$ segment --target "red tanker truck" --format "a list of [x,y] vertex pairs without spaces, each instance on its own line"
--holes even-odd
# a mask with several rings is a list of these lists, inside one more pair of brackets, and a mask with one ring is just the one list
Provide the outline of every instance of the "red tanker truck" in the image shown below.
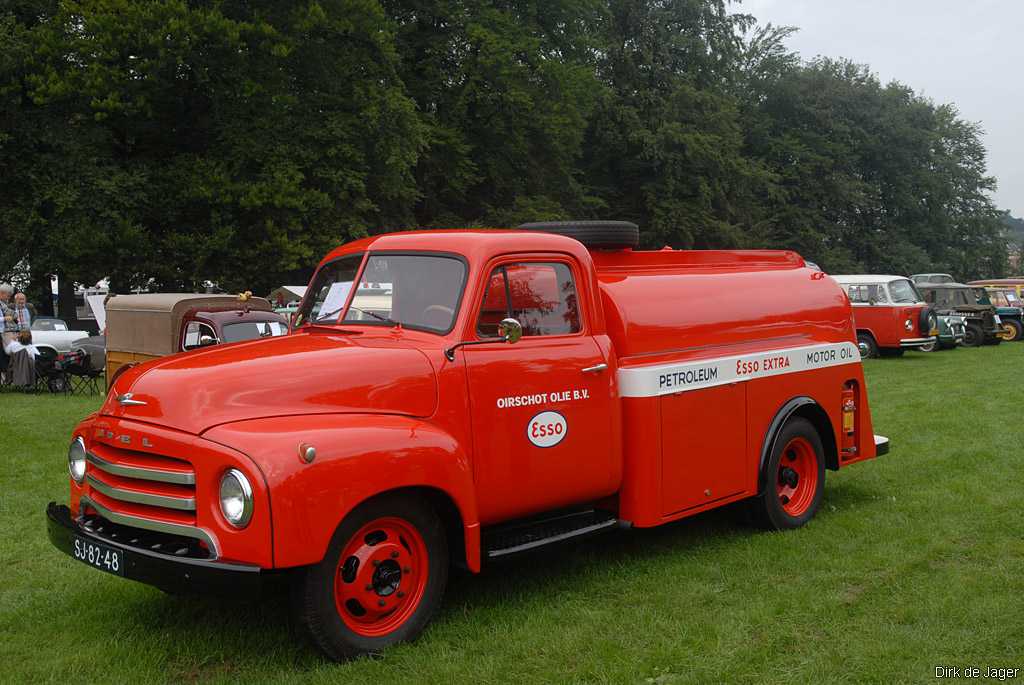
[[441,603],[451,563],[479,572],[488,561],[618,527],[652,527],[745,499],[762,525],[775,530],[799,527],[816,514],[823,495],[825,473],[885,453],[889,441],[874,434],[849,300],[837,283],[786,251],[637,251],[637,227],[615,222],[525,225],[522,230],[455,230],[391,233],[347,243],[325,257],[311,281],[290,335],[189,351],[134,366],[118,375],[101,409],[76,426],[69,448],[70,502],[48,506],[48,531],[54,546],[92,567],[169,590],[246,590],[275,575],[291,581],[295,614],[315,644],[335,660],[377,651],[420,634]]

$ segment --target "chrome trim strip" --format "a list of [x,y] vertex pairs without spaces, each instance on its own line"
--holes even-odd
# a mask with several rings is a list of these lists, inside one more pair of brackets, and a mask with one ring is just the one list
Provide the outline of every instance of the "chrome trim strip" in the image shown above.
[[924,345],[933,341],[936,336],[930,336],[928,337],[914,338],[900,339],[900,347],[911,347]]
[[204,530],[196,527],[159,521],[115,512],[96,502],[86,495],[81,495],[80,500],[80,512],[83,506],[88,506],[96,510],[99,514],[113,523],[193,538],[200,540],[206,543],[212,555],[210,561],[219,558],[219,550],[213,537]]
[[501,548],[487,551],[487,558],[497,558],[558,542],[575,537],[619,525],[618,519],[611,519],[606,521],[584,527],[553,536],[536,540],[523,544],[507,548]]
[[111,463],[91,452],[87,452],[86,460],[101,470],[115,475],[130,478],[185,485],[195,485],[195,473],[184,473],[159,469],[155,469]]
[[185,511],[195,511],[195,497],[179,497],[138,492],[116,487],[102,482],[95,478],[91,473],[85,477],[91,487],[109,497],[123,501],[139,504],[157,506]]

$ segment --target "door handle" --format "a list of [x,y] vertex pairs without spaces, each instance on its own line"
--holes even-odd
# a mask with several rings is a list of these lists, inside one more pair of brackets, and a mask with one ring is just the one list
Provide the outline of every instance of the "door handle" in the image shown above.
[[587,367],[581,370],[582,373],[598,373],[602,372],[608,368],[608,365],[605,363],[600,363],[593,366]]

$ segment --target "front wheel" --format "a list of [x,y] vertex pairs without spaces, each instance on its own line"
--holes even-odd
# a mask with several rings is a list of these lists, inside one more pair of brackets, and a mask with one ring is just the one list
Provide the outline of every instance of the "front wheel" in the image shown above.
[[306,569],[294,588],[293,609],[297,622],[320,649],[333,660],[341,661],[365,654],[377,654],[393,644],[416,639],[432,618],[443,597],[448,575],[448,552],[444,529],[432,508],[420,498],[388,494],[357,507],[338,527],[321,562]]
[[806,418],[794,417],[787,422],[776,438],[774,447],[765,466],[764,492],[753,502],[755,516],[764,528],[777,530],[792,529],[802,526],[814,516],[820,505],[824,490],[825,470],[824,452],[820,438],[815,428]]
[[931,342],[925,344],[916,349],[922,352],[932,352],[942,347],[938,341],[938,339],[933,337]]
[[865,333],[857,333],[857,342],[859,351],[862,358],[874,358],[878,356],[878,347],[872,335]]
[[972,323],[967,323],[965,330],[965,334],[962,345],[966,347],[978,347],[984,342],[984,333],[980,325]]
[[1024,337],[1024,327],[1021,322],[1014,319],[1004,319],[1001,324],[1001,331],[999,335],[1004,341],[1017,341]]

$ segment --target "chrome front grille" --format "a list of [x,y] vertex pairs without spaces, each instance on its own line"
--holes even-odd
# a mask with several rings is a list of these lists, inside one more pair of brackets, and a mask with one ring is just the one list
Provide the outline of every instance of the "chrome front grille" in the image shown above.
[[217,549],[213,538],[196,524],[196,509],[195,472],[191,463],[182,459],[115,447],[95,441],[87,451],[86,459],[88,464],[85,481],[89,488],[88,494],[82,496],[83,516],[88,508],[113,524],[194,539],[207,549],[211,557],[217,557]]

